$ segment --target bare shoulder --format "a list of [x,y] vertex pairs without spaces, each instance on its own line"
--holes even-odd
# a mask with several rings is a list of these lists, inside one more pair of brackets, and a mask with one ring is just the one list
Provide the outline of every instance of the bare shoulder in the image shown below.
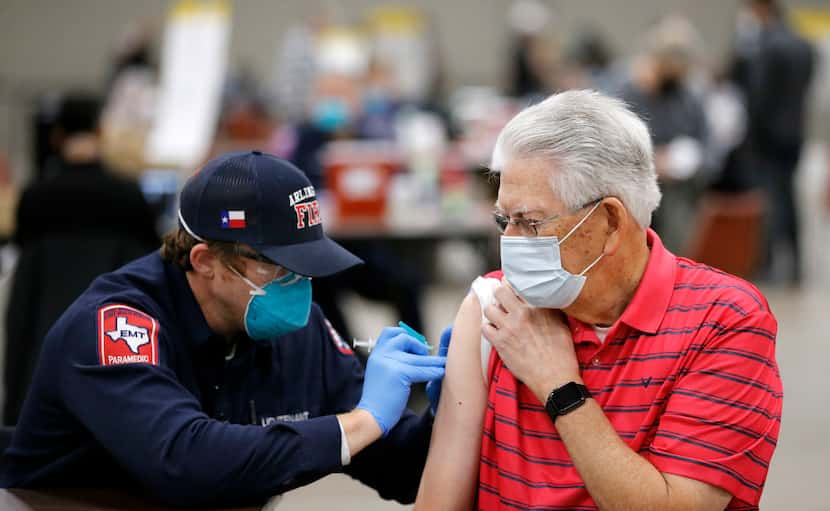
[[456,315],[453,331],[452,342],[450,348],[451,352],[453,346],[462,344],[466,346],[474,346],[477,350],[479,345],[481,332],[481,307],[478,299],[475,293],[470,292],[464,299],[460,306]]
[[484,379],[480,370],[481,330],[481,308],[476,293],[470,292],[465,298],[459,308],[453,327],[453,332],[448,354],[447,367],[447,380],[463,382],[463,385],[471,385],[478,380],[484,387]]

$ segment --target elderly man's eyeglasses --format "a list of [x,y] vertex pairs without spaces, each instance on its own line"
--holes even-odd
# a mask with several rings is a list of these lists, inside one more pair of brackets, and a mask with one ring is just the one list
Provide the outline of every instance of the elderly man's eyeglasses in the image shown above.
[[[500,232],[504,233],[510,225],[516,226],[523,236],[537,236],[539,227],[558,219],[564,214],[557,214],[541,219],[513,218],[498,211],[493,211],[493,218]],[[565,214],[571,214],[593,205],[602,200],[602,198],[591,201]]]

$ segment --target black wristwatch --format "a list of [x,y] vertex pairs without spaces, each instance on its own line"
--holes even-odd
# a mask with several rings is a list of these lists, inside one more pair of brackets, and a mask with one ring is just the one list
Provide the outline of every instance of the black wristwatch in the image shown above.
[[572,381],[562,386],[551,391],[545,403],[545,408],[552,421],[555,421],[557,417],[568,413],[580,407],[587,399],[591,397],[590,393],[584,385]]

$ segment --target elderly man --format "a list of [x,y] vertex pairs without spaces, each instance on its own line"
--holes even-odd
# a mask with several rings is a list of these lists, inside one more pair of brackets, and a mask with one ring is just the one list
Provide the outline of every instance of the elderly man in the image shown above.
[[517,115],[503,130],[494,149],[493,167],[501,176],[495,216],[501,230],[502,270],[477,281],[458,312],[429,456],[415,509],[471,509],[513,509],[694,510],[756,509],[778,435],[783,393],[774,353],[777,324],[762,294],[747,282],[670,253],[648,225],[660,198],[648,129],[622,102],[593,92],[573,91],[555,95]]
[[428,356],[426,346],[399,328],[385,328],[369,358],[365,375],[355,355],[311,301],[311,279],[347,269],[361,261],[324,235],[315,188],[298,168],[272,156],[254,151],[225,154],[211,161],[187,181],[181,194],[178,229],[165,238],[163,248],[99,278],[69,307],[46,336],[39,364],[0,477],[0,487],[118,487],[151,493],[164,500],[183,505],[262,503],[267,497],[313,481],[329,473],[344,471],[377,489],[382,496],[406,502],[414,499],[433,423],[429,412],[420,418],[405,409],[411,383],[434,380],[443,376],[444,357]]

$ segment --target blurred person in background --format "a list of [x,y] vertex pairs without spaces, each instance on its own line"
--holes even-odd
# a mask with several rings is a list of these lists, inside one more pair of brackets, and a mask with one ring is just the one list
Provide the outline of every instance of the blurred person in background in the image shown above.
[[312,482],[328,474],[343,471],[376,489],[382,497],[413,502],[432,429],[432,414],[416,415],[405,408],[412,384],[442,378],[445,357],[428,355],[428,347],[398,328],[384,328],[364,370],[354,354],[311,300],[311,279],[335,273],[360,263],[359,259],[325,236],[315,191],[303,173],[285,161],[255,150],[224,154],[210,161],[189,179],[180,194],[179,226],[164,238],[162,247],[98,279],[65,311],[47,335],[31,389],[0,472],[0,487],[46,487],[115,488],[145,492],[179,506],[261,504],[269,497]]
[[3,419],[5,424],[15,425],[28,388],[44,336],[55,321],[96,276],[116,268],[158,247],[161,242],[155,228],[155,216],[136,183],[113,175],[100,160],[98,125],[100,102],[94,95],[70,94],[61,100],[51,139],[58,157],[50,173],[24,190],[17,208],[13,242],[19,247],[20,255],[12,283],[11,299],[6,311],[7,331],[5,366],[6,398]]
[[590,91],[566,91],[522,111],[504,127],[492,152],[492,169],[501,175],[494,215],[501,237],[501,270],[475,279],[456,316],[430,449],[415,510],[567,509],[716,511],[757,509],[780,429],[783,400],[781,380],[775,356],[777,323],[764,296],[752,284],[718,270],[671,253],[648,224],[660,200],[652,144],[646,125],[619,100]]
[[222,97],[221,115],[218,131],[218,138],[223,138],[234,141],[244,141],[258,146],[272,134],[274,122],[269,115],[266,98],[261,90],[258,82],[248,66],[241,62],[235,72],[228,73],[225,80]]
[[317,33],[325,24],[324,18],[312,18],[293,23],[282,32],[275,58],[275,65],[266,88],[268,94],[272,101],[271,106],[281,120],[291,123],[301,122],[305,117],[307,100],[314,81],[315,73],[315,50]]
[[366,77],[363,83],[361,98],[361,111],[359,132],[365,139],[395,139],[395,123],[398,112],[405,104],[396,85],[392,70],[377,60],[371,60]]
[[[305,172],[316,189],[324,191],[326,180],[324,174],[323,153],[329,142],[347,140],[394,139],[394,118],[402,103],[387,70],[377,63],[372,63],[367,69],[356,72],[322,72],[317,76],[308,111],[308,119],[293,129],[293,143],[286,147],[285,157]],[[419,271],[380,241],[343,241],[342,245],[365,261],[364,265],[331,277],[315,279],[313,283],[315,300],[325,312],[335,328],[347,338],[354,337],[340,303],[344,292],[352,291],[372,300],[392,303],[401,319],[418,331],[423,330],[423,317],[421,299],[424,283]]]
[[131,179],[138,179],[147,167],[145,159],[145,142],[157,111],[158,73],[154,47],[158,34],[151,20],[131,20],[125,27],[116,46],[109,68],[100,123],[100,150],[102,159],[116,172]]
[[515,0],[510,6],[508,18],[512,41],[512,47],[509,64],[510,81],[509,86],[509,95],[519,98],[542,98],[555,87],[554,79],[555,49],[550,38],[546,36],[545,31],[551,16],[547,7],[539,0]]
[[107,81],[108,92],[122,76],[134,72],[148,72],[155,75],[157,68],[154,58],[154,45],[157,35],[153,23],[149,20],[137,20],[130,21],[124,29],[116,46],[109,72],[110,74]]
[[774,0],[746,0],[744,10],[739,13],[733,76],[745,95],[748,114],[748,148],[752,166],[766,194],[769,209],[767,217],[765,252],[765,266],[762,276],[765,280],[784,281],[798,286],[802,279],[802,257],[800,243],[798,214],[795,198],[794,181],[806,134],[806,102],[814,65],[814,51],[810,44],[791,29],[780,4]]
[[758,187],[757,179],[752,173],[752,169],[746,160],[747,113],[743,94],[727,72],[718,71],[713,74],[712,79],[703,96],[703,105],[707,123],[709,138],[707,159],[712,164],[712,178],[707,189],[729,193],[740,193]]
[[660,21],[646,36],[646,51],[635,62],[631,80],[622,90],[621,96],[648,124],[655,148],[655,164],[661,189],[664,198],[654,216],[652,226],[660,235],[666,247],[675,253],[683,254],[688,241],[689,219],[693,217],[706,180],[707,125],[701,100],[689,87],[689,80],[698,42],[697,32],[685,18],[667,17]]
[[624,75],[613,60],[612,52],[602,33],[597,28],[587,27],[580,30],[574,38],[568,45],[565,54],[565,64],[562,75],[559,80],[559,86],[560,90],[577,89],[593,89],[611,95],[619,94]]
[[376,127],[371,133],[364,132],[364,126],[373,124],[368,121],[367,112],[377,112],[381,115],[394,115],[394,109],[399,106],[393,91],[386,87],[384,82],[374,83],[369,87],[365,73],[323,72],[317,76],[309,99],[306,118],[295,126],[291,127],[293,143],[285,147],[286,157],[306,173],[316,189],[323,189],[325,185],[323,151],[328,143],[340,140],[391,139],[395,136],[393,131],[382,131]]
[[31,117],[31,166],[34,178],[39,179],[46,175],[52,174],[55,166],[59,164],[60,158],[57,153],[58,149],[53,142],[53,133],[55,129],[55,123],[60,105],[60,96],[56,94],[44,94],[35,99],[34,110]]

